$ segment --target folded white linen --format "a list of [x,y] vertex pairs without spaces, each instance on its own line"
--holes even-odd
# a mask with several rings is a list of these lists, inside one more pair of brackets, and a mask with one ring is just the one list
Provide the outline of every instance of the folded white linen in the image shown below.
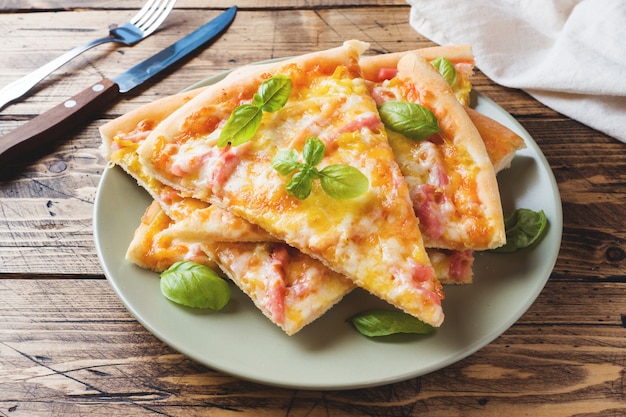
[[469,1],[447,0],[407,0],[411,6],[410,23],[415,30],[432,41],[442,45],[470,43],[473,48],[477,67],[492,80],[504,86],[522,89],[548,107],[626,143],[626,0],[475,0]]

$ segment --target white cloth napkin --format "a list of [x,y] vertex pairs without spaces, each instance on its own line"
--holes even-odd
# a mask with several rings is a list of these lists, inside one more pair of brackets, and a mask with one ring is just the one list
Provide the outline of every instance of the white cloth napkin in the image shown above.
[[504,86],[522,89],[550,108],[620,140],[626,143],[626,0],[621,0],[407,0],[411,6],[410,23],[415,30],[432,41],[442,45],[470,43],[473,48],[477,67],[492,80]]

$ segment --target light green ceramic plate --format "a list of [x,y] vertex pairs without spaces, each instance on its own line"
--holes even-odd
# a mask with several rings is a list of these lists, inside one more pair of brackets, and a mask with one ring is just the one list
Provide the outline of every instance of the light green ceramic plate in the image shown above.
[[[352,293],[321,318],[292,337],[287,336],[260,313],[246,296],[233,286],[233,299],[227,308],[219,313],[196,311],[173,304],[160,295],[158,275],[135,266],[124,260],[125,251],[145,209],[151,201],[148,195],[119,168],[106,169],[102,177],[95,200],[94,233],[97,251],[106,276],[114,290],[131,313],[154,335],[180,352],[211,368],[246,379],[270,385],[304,389],[352,389],[392,383],[433,372],[461,360],[491,342],[509,328],[529,307],[540,293],[551,273],[559,251],[562,228],[561,202],[555,179],[543,154],[528,133],[505,111],[486,97],[478,95],[476,109],[506,125],[525,138],[527,148],[519,152],[510,168],[498,175],[505,213],[520,207],[546,211],[549,222],[547,234],[538,247],[513,254],[478,254],[475,265],[475,283],[467,286],[447,287],[443,308],[447,316],[443,325],[433,336],[402,335],[373,340],[360,335],[346,322],[346,318],[369,307],[382,306],[382,302],[359,290]],[[219,80],[223,74],[204,81],[203,85]]]

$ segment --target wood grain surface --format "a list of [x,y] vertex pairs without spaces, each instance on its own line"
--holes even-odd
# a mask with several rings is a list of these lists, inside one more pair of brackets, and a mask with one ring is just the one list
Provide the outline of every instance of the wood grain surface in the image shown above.
[[[489,345],[453,365],[421,377],[381,387],[341,391],[308,391],[269,387],[222,374],[192,361],[157,339],[132,317],[105,281],[92,238],[94,197],[105,163],[99,151],[98,126],[143,104],[179,91],[203,79],[239,65],[332,47],[352,37],[370,42],[374,52],[391,52],[434,45],[408,26],[409,7],[403,1],[238,1],[239,12],[233,25],[219,40],[167,73],[118,100],[67,132],[60,140],[24,158],[8,161],[0,170],[0,416],[280,416],[299,417],[338,416],[626,416],[626,145],[542,106],[524,92],[498,86],[477,70],[473,88],[494,100],[519,121],[539,145],[555,175],[563,205],[563,241],[553,273],[539,297],[519,321]],[[0,4],[0,87],[81,43],[106,34],[109,26],[126,22],[142,5],[142,1],[43,0],[30,2],[8,0]],[[75,59],[39,85],[30,96],[0,111],[0,137],[103,77],[111,77],[170,44],[233,4],[226,1],[180,0],[161,31],[131,48],[111,44],[99,46]]]

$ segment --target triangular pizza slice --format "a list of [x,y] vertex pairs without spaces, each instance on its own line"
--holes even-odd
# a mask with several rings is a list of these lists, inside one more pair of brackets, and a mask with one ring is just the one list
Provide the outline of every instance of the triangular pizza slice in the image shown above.
[[[501,203],[494,168],[480,133],[462,103],[467,100],[468,88],[463,88],[455,94],[452,84],[458,84],[458,79],[446,80],[427,59],[417,53],[394,54],[394,59],[378,58],[380,65],[397,63],[397,67],[385,72],[380,70],[370,85],[371,92],[383,114],[387,108],[405,110],[397,103],[408,103],[419,107],[410,107],[411,111],[424,109],[435,117],[438,131],[425,137],[416,138],[395,127],[388,127],[389,141],[409,187],[416,214],[419,218],[425,246],[457,250],[483,250],[498,247],[506,241]],[[378,60],[374,56],[367,63],[368,68],[375,68]],[[464,80],[467,70],[458,73],[460,80]],[[464,64],[464,69],[469,68],[469,62]],[[389,78],[381,79],[386,73]]]

